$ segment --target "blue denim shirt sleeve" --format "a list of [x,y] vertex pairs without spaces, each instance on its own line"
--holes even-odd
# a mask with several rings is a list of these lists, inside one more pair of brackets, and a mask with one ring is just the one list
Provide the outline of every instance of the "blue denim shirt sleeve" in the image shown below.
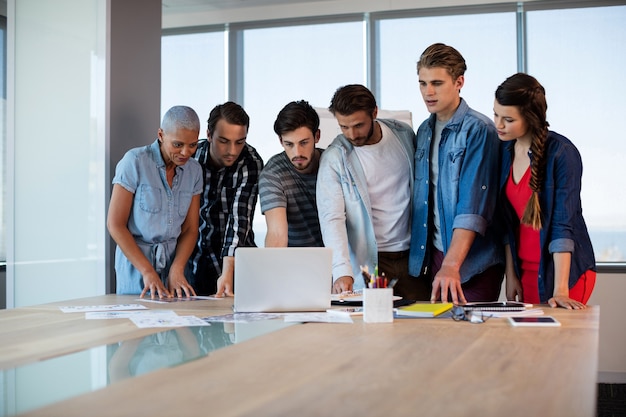
[[559,252],[574,252],[575,245],[573,227],[576,223],[575,219],[582,211],[580,196],[581,190],[582,162],[579,152],[569,141],[564,143],[552,141],[550,160],[546,170],[545,193],[544,198],[552,201],[544,206],[554,208],[549,215],[551,227],[550,239],[548,248],[550,253]]
[[494,215],[497,199],[499,159],[499,143],[495,129],[492,125],[485,123],[475,123],[468,131],[463,164],[459,180],[456,213],[453,224],[453,228],[461,228],[471,230],[484,236],[490,222]]

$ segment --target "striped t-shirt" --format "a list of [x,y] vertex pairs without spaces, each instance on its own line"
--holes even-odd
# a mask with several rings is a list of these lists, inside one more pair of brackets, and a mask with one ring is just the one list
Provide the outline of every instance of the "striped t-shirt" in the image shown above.
[[309,174],[302,174],[296,170],[284,151],[283,152],[272,157],[261,172],[259,179],[259,195],[262,214],[276,207],[282,207],[286,208],[288,227],[288,246],[292,247],[323,246],[316,205],[316,188],[317,172]]

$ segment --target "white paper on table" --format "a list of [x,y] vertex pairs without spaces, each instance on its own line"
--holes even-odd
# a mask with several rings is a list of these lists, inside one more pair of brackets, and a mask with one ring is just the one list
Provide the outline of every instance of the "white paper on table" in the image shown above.
[[180,302],[187,301],[212,300],[220,300],[224,298],[209,296],[192,296],[188,297],[183,297],[157,298],[153,299],[149,298],[139,298],[134,301],[148,302],[151,303],[164,304]]
[[215,316],[211,316],[203,317],[202,319],[207,322],[237,323],[246,323],[258,321],[277,319],[286,315],[283,313],[254,313],[234,313],[222,315]]
[[353,321],[349,314],[343,314],[320,312],[314,312],[310,313],[291,313],[285,314],[284,321],[287,322],[317,322],[340,323],[353,323]]
[[168,316],[164,317],[153,315],[139,315],[130,317],[130,319],[137,327],[142,328],[172,327],[181,327],[204,326],[209,326],[211,324],[195,316]]
[[150,310],[146,311],[138,310],[132,311],[108,311],[86,312],[85,315],[85,319],[89,320],[92,319],[112,319],[129,318],[133,316],[143,315],[142,316],[152,315],[160,317],[177,316],[175,312],[171,310]]
[[148,308],[140,304],[117,304],[115,305],[105,305],[83,306],[66,306],[58,307],[65,313],[83,312],[98,311],[111,311],[134,310],[143,310]]

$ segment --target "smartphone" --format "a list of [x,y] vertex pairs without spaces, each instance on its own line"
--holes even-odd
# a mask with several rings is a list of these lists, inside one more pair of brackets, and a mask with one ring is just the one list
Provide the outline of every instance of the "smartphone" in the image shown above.
[[508,318],[511,325],[514,326],[537,327],[535,326],[544,327],[557,327],[561,325],[561,323],[551,316],[535,316],[531,317],[510,317]]

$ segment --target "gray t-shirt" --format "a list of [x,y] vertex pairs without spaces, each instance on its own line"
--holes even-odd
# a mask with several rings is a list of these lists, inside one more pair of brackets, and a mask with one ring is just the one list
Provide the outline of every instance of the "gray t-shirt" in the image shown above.
[[435,126],[431,151],[431,161],[430,165],[431,183],[434,197],[433,200],[433,217],[434,229],[432,239],[432,243],[436,249],[443,252],[443,242],[441,232],[441,222],[439,204],[437,196],[437,192],[439,176],[439,148],[441,141],[441,134],[443,129],[447,123],[447,121],[443,122],[437,120]]
[[309,174],[302,174],[295,169],[285,152],[272,156],[259,175],[259,196],[262,213],[277,207],[286,207],[288,227],[288,247],[319,247],[323,246],[316,204],[316,188],[317,172]]

